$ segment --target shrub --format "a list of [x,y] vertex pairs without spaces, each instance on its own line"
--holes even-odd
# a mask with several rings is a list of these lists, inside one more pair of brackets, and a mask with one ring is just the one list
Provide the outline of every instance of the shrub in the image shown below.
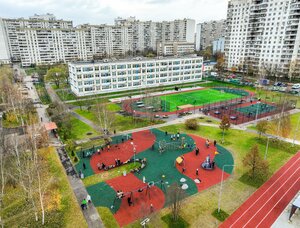
[[77,163],[78,162],[78,158],[76,157],[74,157],[74,162]]
[[189,119],[185,121],[185,125],[187,129],[193,130],[197,130],[199,127],[198,123],[196,119]]
[[223,211],[221,208],[219,213],[218,210],[218,209],[215,209],[212,214],[212,215],[220,221],[222,222],[226,220],[227,217],[229,217],[229,214],[224,211]]

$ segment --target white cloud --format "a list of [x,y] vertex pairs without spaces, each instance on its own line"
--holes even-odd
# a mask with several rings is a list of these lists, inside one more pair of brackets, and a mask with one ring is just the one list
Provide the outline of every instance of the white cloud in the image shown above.
[[136,16],[137,19],[158,21],[188,18],[194,19],[199,22],[222,19],[226,17],[227,4],[228,0],[25,0],[0,0],[0,16],[9,18],[20,17],[25,17],[25,18],[34,14],[53,13],[59,18],[73,20],[75,24],[85,23],[98,24],[107,23],[111,24],[115,18],[119,16],[123,17]]

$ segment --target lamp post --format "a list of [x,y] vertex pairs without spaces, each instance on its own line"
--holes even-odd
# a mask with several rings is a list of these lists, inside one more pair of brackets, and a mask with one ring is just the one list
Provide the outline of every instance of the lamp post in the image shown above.
[[133,146],[134,159],[134,163],[135,165],[135,161],[136,149],[136,145],[132,142],[131,141],[132,148]]
[[260,101],[258,101],[257,104],[258,104],[257,107],[255,120],[257,120],[258,116],[258,112],[260,105]]
[[297,126],[294,132],[293,143],[292,145],[294,146],[295,145],[296,135],[298,133],[300,122],[300,116],[299,116],[297,124]]
[[232,165],[226,164],[224,165],[223,166],[222,171],[222,175],[220,189],[219,193],[218,206],[218,214],[220,211],[221,203],[222,191],[223,185],[224,171],[224,167],[228,166],[227,167],[233,166],[233,167],[236,165]]
[[268,151],[269,143],[269,141],[271,137],[267,137],[267,143],[265,152],[264,156],[264,160],[266,160]]

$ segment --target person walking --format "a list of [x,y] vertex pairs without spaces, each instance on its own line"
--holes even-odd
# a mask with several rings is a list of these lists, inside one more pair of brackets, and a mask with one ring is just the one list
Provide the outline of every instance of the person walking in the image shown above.
[[93,202],[91,200],[91,196],[88,194],[86,198],[86,201],[89,203]]
[[216,147],[217,142],[218,141],[214,140],[214,147]]
[[150,213],[153,213],[154,211],[154,207],[152,203],[150,205]]
[[81,206],[82,210],[87,209],[87,202],[85,198],[84,198],[81,203]]
[[199,173],[198,174],[199,171],[197,167],[196,172],[197,177]]
[[198,147],[195,149],[195,153],[197,157],[199,153],[199,148]]

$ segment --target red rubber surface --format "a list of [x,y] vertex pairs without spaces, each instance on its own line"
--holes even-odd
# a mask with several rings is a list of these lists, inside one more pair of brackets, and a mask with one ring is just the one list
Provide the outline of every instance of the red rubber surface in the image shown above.
[[[155,211],[162,209],[164,205],[165,201],[165,197],[163,191],[159,188],[154,186],[149,189],[150,194],[148,195],[145,188],[142,192],[133,192],[133,205],[129,206],[127,200],[129,194],[122,199],[121,205],[119,209],[114,216],[121,227],[126,225],[149,214],[150,212],[150,206],[152,203]],[[116,191],[120,190],[125,193],[138,189],[147,185],[130,173],[126,177],[123,176],[108,180],[105,182],[109,185]]]
[[270,227],[275,221],[289,203],[300,189],[300,152],[299,152],[293,157],[281,168],[262,186],[253,194],[249,197],[247,201],[242,204],[220,227]]
[[[186,170],[184,174],[194,180],[194,179],[198,178],[202,181],[201,182],[200,184],[196,184],[199,192],[200,191],[201,191],[221,182],[222,170],[217,167],[213,170],[204,170],[201,166],[201,165],[209,154],[212,161],[215,155],[216,147],[214,147],[212,142],[209,148],[206,148],[205,143],[205,139],[198,136],[193,135],[189,135],[194,141],[199,149],[200,149],[198,156],[196,156],[195,151],[193,151],[184,155],[185,165]],[[184,166],[176,164],[176,168],[177,168],[179,172],[182,172],[182,167]],[[228,173],[224,172],[224,180],[228,178],[230,176]],[[196,171],[197,167],[199,171],[198,176],[196,175]]]
[[146,131],[141,131],[133,133],[132,136],[133,140],[129,140],[124,142],[117,145],[112,145],[109,152],[106,148],[99,156],[96,152],[91,158],[90,163],[90,164],[92,168],[95,173],[106,172],[102,170],[98,170],[97,165],[98,161],[99,163],[103,162],[106,165],[114,165],[115,163],[115,159],[120,159],[122,163],[123,162],[133,157],[133,147],[130,142],[133,142],[136,148],[136,154],[137,154],[151,147],[153,143],[154,143],[156,138],[154,134],[152,134],[150,130],[144,130]]

